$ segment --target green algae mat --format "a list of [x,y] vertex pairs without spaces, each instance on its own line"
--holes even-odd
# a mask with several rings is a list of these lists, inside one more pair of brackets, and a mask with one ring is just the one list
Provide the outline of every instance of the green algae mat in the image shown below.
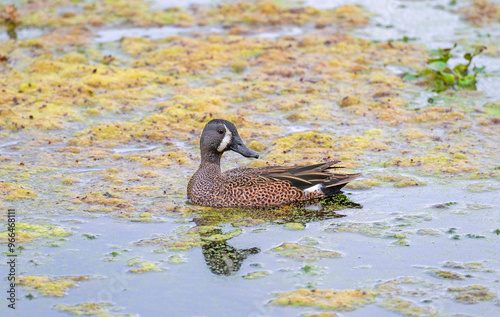
[[[301,1],[225,1],[63,0],[31,1],[22,0],[0,2],[0,220],[2,316],[500,316],[500,56],[500,3],[493,1]],[[311,164],[339,158],[346,172],[362,172],[363,177],[349,184],[342,195],[306,208],[287,206],[273,210],[219,210],[194,206],[186,200],[186,183],[199,165],[199,137],[205,124],[216,117],[236,124],[244,142],[261,156],[255,161],[227,152],[222,167]]]

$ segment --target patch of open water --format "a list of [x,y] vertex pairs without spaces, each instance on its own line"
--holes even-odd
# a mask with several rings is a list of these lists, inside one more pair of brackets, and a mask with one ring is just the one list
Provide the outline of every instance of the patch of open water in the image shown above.
[[[82,282],[62,299],[41,297],[30,300],[24,297],[28,292],[21,287],[18,317],[34,312],[55,315],[52,306],[61,303],[71,305],[82,302],[111,301],[126,312],[146,316],[162,316],[167,309],[170,316],[281,316],[313,310],[306,308],[284,308],[267,304],[275,292],[307,287],[342,289],[375,287],[379,283],[400,277],[410,277],[424,281],[417,286],[426,288],[427,294],[409,298],[420,305],[437,307],[447,314],[460,313],[487,316],[500,311],[492,302],[476,305],[454,304],[448,300],[447,287],[479,284],[495,290],[499,289],[500,258],[496,249],[500,236],[492,232],[500,226],[498,211],[500,200],[498,190],[476,193],[467,190],[468,181],[456,181],[451,185],[431,185],[405,189],[387,188],[351,192],[350,199],[363,205],[363,209],[348,209],[338,212],[348,217],[308,223],[305,230],[288,230],[277,224],[267,224],[243,229],[245,233],[226,242],[237,250],[258,247],[261,251],[242,260],[240,269],[228,276],[213,275],[199,246],[186,251],[155,252],[156,246],[137,246],[133,243],[143,239],[181,232],[186,225],[170,217],[159,223],[139,223],[113,219],[108,217],[82,218],[80,223],[74,223],[75,217],[62,216],[54,222],[73,232],[62,247],[52,247],[47,244],[28,246],[19,257],[21,272],[28,275],[95,275],[103,278]],[[310,263],[281,257],[268,251],[284,242],[297,242],[304,238],[318,242],[318,248],[339,251],[344,255],[340,258],[326,258]],[[482,263],[489,271],[472,272],[465,280],[445,280],[429,275],[428,270],[441,268],[446,261]],[[350,223],[358,223],[367,228],[374,223],[381,223],[393,228],[402,228],[406,235],[408,246],[394,245],[395,238],[391,238],[384,230],[370,232],[362,230],[349,232],[336,229]],[[138,256],[145,261],[160,263],[165,271],[140,274],[128,273],[127,260]],[[352,312],[343,312],[344,316],[392,315],[374,304]],[[245,274],[261,270],[271,271],[270,275],[251,280],[242,278]],[[179,264],[168,263],[168,257],[179,253],[187,262]],[[304,274],[302,268],[307,264],[314,266],[315,276]],[[114,262],[105,262],[104,258],[115,250],[119,253]],[[438,231],[437,235],[417,233],[429,227]],[[451,202],[450,207],[436,208],[432,206]],[[431,304],[421,304],[424,299],[432,299]],[[233,228],[226,224],[221,230],[228,231]],[[86,239],[84,234],[96,236],[93,240]],[[484,209],[475,209],[470,206],[483,205]],[[469,238],[470,234],[485,238]],[[29,260],[37,258],[37,266]],[[453,233],[448,233],[450,228],[455,228]],[[189,228],[195,224],[187,222]],[[254,232],[261,228],[267,230]]]

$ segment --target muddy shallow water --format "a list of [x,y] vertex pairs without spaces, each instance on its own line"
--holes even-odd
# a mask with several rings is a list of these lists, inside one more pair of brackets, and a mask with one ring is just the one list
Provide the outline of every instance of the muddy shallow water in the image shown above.
[[[49,4],[62,19],[41,19],[18,1],[21,24],[17,43],[0,33],[2,66],[0,122],[0,209],[15,208],[18,225],[17,308],[13,313],[2,300],[1,316],[47,315],[218,316],[358,316],[494,316],[500,314],[500,257],[497,252],[500,238],[499,93],[500,80],[499,17],[476,24],[464,13],[472,2],[426,1],[356,1],[361,7],[343,6],[351,1],[306,1],[302,5],[319,9],[287,11],[292,4],[249,6],[250,16],[235,7],[197,1],[195,8],[179,2],[155,1],[152,7],[131,12],[125,5],[98,8],[77,3]],[[199,161],[198,133],[212,116],[235,121],[245,143],[261,154],[261,159],[251,161],[234,153],[224,154],[223,169],[249,165],[312,163],[333,158],[341,159],[348,171],[362,172],[364,177],[345,188],[346,197],[363,208],[347,208],[323,213],[314,207],[293,214],[285,207],[274,215],[205,209],[188,204],[184,190]],[[487,67],[478,77],[477,90],[452,89],[437,94],[428,84],[400,80],[400,74],[425,68],[429,49],[449,47],[458,42],[452,65],[464,61],[459,57],[480,44],[488,48],[472,62]],[[6,252],[5,231],[0,233],[2,252]],[[2,261],[0,269],[4,277],[9,267]],[[81,27],[87,19],[92,25]]]

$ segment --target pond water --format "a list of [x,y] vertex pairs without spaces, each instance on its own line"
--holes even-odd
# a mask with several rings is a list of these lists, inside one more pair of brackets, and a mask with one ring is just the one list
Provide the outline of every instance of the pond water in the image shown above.
[[[173,316],[280,316],[313,311],[315,309],[292,309],[268,305],[270,293],[305,287],[344,289],[373,287],[398,277],[412,277],[417,281],[409,287],[418,290],[417,295],[403,294],[404,298],[417,302],[429,301],[425,306],[437,307],[451,315],[457,313],[485,316],[495,315],[499,308],[492,305],[482,304],[473,305],[453,304],[446,294],[446,288],[478,283],[497,291],[499,283],[497,249],[498,238],[491,231],[498,226],[497,207],[500,203],[500,196],[495,192],[473,193],[466,189],[470,182],[459,181],[451,185],[428,185],[424,187],[397,189],[390,188],[352,194],[351,198],[363,205],[363,209],[347,209],[339,212],[346,217],[309,223],[304,230],[288,230],[279,224],[263,224],[244,230],[243,234],[226,242],[234,249],[260,248],[260,252],[242,260],[241,267],[230,275],[213,275],[199,247],[181,253],[187,262],[179,264],[168,263],[167,259],[179,252],[171,251],[155,253],[156,247],[137,246],[133,243],[149,237],[167,236],[190,223],[177,223],[172,218],[160,223],[134,223],[103,217],[84,219],[70,226],[73,233],[59,248],[41,245],[23,251],[22,258],[34,260],[30,263],[23,263],[22,270],[34,275],[95,275],[99,278],[85,282],[65,296],[65,303],[110,301],[127,313],[136,313],[148,316],[159,316],[166,313]],[[318,247],[342,252],[342,257],[308,262],[279,257],[269,252],[283,241],[311,243]],[[466,281],[458,280],[444,281],[431,275],[431,271],[441,269],[448,261],[481,263],[478,270],[454,269],[467,276]],[[140,275],[125,273],[122,261],[137,256],[149,261],[160,262],[165,271]],[[50,315],[55,314],[51,307],[61,302],[59,298],[38,297],[32,300],[23,298],[19,303],[20,312],[34,312]],[[392,315],[374,304],[352,312],[344,312],[345,316]],[[347,228],[351,224],[364,224],[370,227],[366,233],[343,231],[338,228]],[[248,280],[242,277],[257,270],[271,273],[263,278]],[[394,244],[396,233],[408,236],[408,246],[402,247]],[[115,251],[120,253],[115,262],[103,262],[103,258]],[[55,222],[64,226],[75,218],[67,215]],[[452,206],[441,208],[435,206],[447,202],[457,202]],[[308,264],[312,267],[312,273],[305,273],[303,268]],[[93,234],[97,239],[88,240],[82,234]],[[481,235],[485,238],[469,238],[467,234]],[[225,225],[221,229],[228,232],[232,227]],[[457,228],[453,233],[447,233],[451,228]]]
[[[297,26],[279,22],[256,24],[253,16],[230,16],[218,24],[198,13],[204,8],[218,8],[212,1],[155,1],[149,10],[166,10],[179,5],[204,23],[150,26],[129,13],[131,21],[114,20],[79,30],[78,17],[86,9],[78,8],[74,22],[19,29],[17,45],[1,32],[9,67],[4,67],[5,108],[0,108],[0,209],[14,208],[19,226],[17,275],[21,276],[15,312],[2,300],[0,316],[89,314],[99,316],[306,316],[330,312],[342,316],[500,316],[500,172],[499,100],[500,74],[500,20],[475,26],[465,20],[462,10],[472,3],[453,4],[448,1],[357,1],[304,1],[299,4],[325,10],[356,3],[369,13],[367,25],[356,25],[358,10],[347,7],[348,28],[341,13],[338,24],[316,25],[314,20]],[[187,203],[185,188],[199,161],[198,136],[211,115],[235,120],[244,141],[261,154],[261,160],[251,161],[234,153],[224,154],[223,170],[246,165],[311,163],[328,158],[340,158],[349,171],[364,173],[364,178],[343,190],[347,198],[361,208],[348,204],[334,211],[324,212],[316,206],[288,215],[286,208],[273,212],[228,212],[201,208]],[[450,89],[440,94],[427,85],[402,82],[398,76],[426,64],[427,49],[450,47],[459,42],[451,66],[464,61],[459,57],[479,43],[488,48],[473,60],[474,65],[487,67],[478,77],[477,90]],[[360,290],[372,297],[361,303],[346,295],[336,304],[312,293],[327,290]],[[306,297],[290,293],[300,289],[310,290]],[[9,268],[2,259],[0,274],[6,276]],[[76,37],[83,31],[86,39],[70,39],[66,32]],[[277,2],[285,7],[298,4]],[[81,278],[74,284],[69,277]]]

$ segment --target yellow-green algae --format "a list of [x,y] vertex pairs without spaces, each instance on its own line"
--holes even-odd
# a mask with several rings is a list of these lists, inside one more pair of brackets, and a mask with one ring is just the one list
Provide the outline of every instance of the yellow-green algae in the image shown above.
[[[367,24],[369,20],[367,14],[360,7],[349,5],[343,6],[335,9],[325,10],[319,10],[312,7],[292,8],[282,7],[278,3],[270,1],[257,1],[253,2],[223,3],[214,8],[206,12],[207,17],[201,20],[202,24],[221,22],[236,24],[241,23],[253,25],[270,25],[293,24],[301,25],[307,23],[315,23],[317,28],[322,28],[329,24],[340,24],[346,26],[362,26]],[[244,32],[244,31],[233,29],[231,33],[236,34]]]
[[140,260],[140,257],[137,257],[130,259],[126,262],[128,266],[136,267],[138,268],[129,269],[128,272],[135,273],[160,272],[159,271],[165,270],[163,268],[159,267],[157,263],[148,262]]
[[194,247],[198,247],[202,245],[202,239],[201,241],[199,230],[213,230],[213,228],[208,229],[204,227],[196,227],[189,230],[180,232],[177,236],[164,237],[160,237],[148,239],[144,239],[139,241],[133,244],[140,246],[143,245],[158,245],[162,247],[170,250],[179,251],[183,251],[188,250]]
[[[141,0],[120,0],[89,2],[81,1],[49,0],[42,3],[34,2],[29,2],[19,7],[20,21],[21,26],[26,27],[50,27],[54,28],[89,25],[94,26],[100,26],[114,23],[129,24],[140,27],[149,27],[158,25],[173,24],[188,26],[192,24],[193,20],[189,13],[179,8],[173,8],[169,10],[151,10],[149,2]],[[59,6],[67,6],[68,10],[58,13]]]
[[265,223],[266,222],[262,219],[253,219],[249,218],[251,219],[240,219],[242,220],[232,222],[231,225],[234,227],[251,227]]
[[270,250],[272,252],[274,252],[281,256],[303,261],[315,261],[322,258],[338,258],[342,256],[339,252],[324,250],[310,246],[300,245],[296,243],[287,242],[281,244],[281,245]]
[[443,233],[439,230],[433,229],[421,228],[423,229],[418,229],[416,233],[419,235],[437,236],[441,236]]
[[350,186],[350,188],[361,189],[369,188],[372,186],[377,186],[384,182],[388,182],[392,183],[392,186],[397,187],[420,186],[426,185],[426,183],[417,179],[416,177],[403,176],[393,173],[377,173],[370,176],[368,176],[372,178],[361,179],[363,180],[357,181],[357,180],[353,182],[354,184],[349,183],[347,186]]
[[0,182],[0,200],[11,201],[16,200],[20,200],[32,198],[37,196],[36,192],[31,188],[27,185],[23,184],[3,182]]
[[54,309],[70,313],[77,316],[88,316],[109,317],[113,316],[114,317],[133,317],[137,315],[133,314],[120,314],[112,313],[108,312],[109,308],[113,306],[113,304],[108,302],[102,302],[96,303],[90,302],[87,302],[74,305],[68,305],[60,304],[53,306]]
[[270,274],[270,272],[268,271],[253,271],[255,272],[251,272],[244,275],[243,278],[248,279],[254,279],[261,278],[265,276]]
[[378,180],[370,178],[366,178],[359,180],[355,180],[351,182],[349,182],[346,186],[346,188],[357,189],[367,189],[371,188],[375,186],[379,186],[381,184]]
[[353,310],[357,307],[363,306],[372,303],[377,294],[371,291],[357,290],[337,290],[327,289],[323,290],[317,289],[298,289],[297,291],[278,293],[278,298],[271,301],[271,304],[287,306],[285,305],[298,306],[311,306],[326,309],[330,309],[340,311],[349,311]]
[[400,246],[408,246],[410,245],[408,241],[402,239],[398,239],[398,240],[391,242],[391,245]]
[[286,229],[291,230],[301,230],[305,229],[305,225],[301,223],[286,223],[285,226]]
[[390,297],[395,294],[403,294],[409,296],[413,296],[419,293],[412,290],[408,291],[404,291],[402,287],[404,285],[414,285],[422,282],[422,280],[417,280],[413,278],[405,277],[402,277],[395,279],[384,282],[378,285],[375,290],[380,296],[385,297]]
[[494,191],[500,189],[500,186],[489,184],[478,183],[475,183],[468,185],[467,188],[470,192],[478,193],[479,192],[485,192]]
[[464,279],[466,278],[464,276],[458,273],[454,272],[447,271],[441,270],[434,270],[429,272],[431,273],[431,274],[437,277],[444,279],[465,280]]
[[411,301],[396,297],[389,297],[380,303],[381,306],[388,310],[396,312],[406,316],[418,317],[437,316],[437,312],[431,307],[425,307],[417,305]]
[[[78,188],[74,199],[64,202],[92,212],[114,212],[126,217],[140,211],[134,207],[144,197],[157,197],[164,191],[166,195],[181,195],[182,182],[162,187],[161,178],[178,179],[171,169],[179,165],[194,170],[199,157],[196,149],[180,149],[171,143],[168,148],[129,154],[114,153],[106,148],[144,141],[162,142],[183,141],[196,146],[199,132],[210,118],[223,117],[236,123],[242,136],[258,151],[268,151],[261,160],[254,161],[251,165],[311,163],[331,159],[342,159],[342,165],[349,168],[374,164],[366,158],[377,152],[387,167],[437,175],[460,173],[476,178],[498,177],[500,171],[481,168],[488,164],[490,152],[474,149],[471,140],[480,128],[492,136],[498,127],[483,116],[471,117],[467,109],[459,104],[450,108],[440,107],[426,107],[417,111],[405,108],[406,102],[396,91],[408,88],[408,84],[386,71],[382,64],[418,66],[425,61],[422,47],[406,43],[374,43],[340,33],[333,35],[318,29],[309,36],[288,36],[273,40],[237,36],[200,35],[192,37],[174,36],[157,40],[125,37],[120,43],[120,49],[135,59],[105,57],[109,62],[103,63],[103,55],[82,40],[78,32],[54,33],[50,42],[36,39],[7,42],[0,53],[6,56],[23,56],[15,64],[7,63],[1,107],[0,126],[8,131],[25,130],[66,129],[77,123],[84,125],[66,139],[45,139],[48,144],[66,142],[72,149],[58,157],[44,156],[45,163],[70,167],[114,165],[125,160],[132,168],[117,174],[103,172],[101,187],[91,193],[83,187],[81,177],[60,180]],[[396,139],[381,129],[369,128],[354,135],[326,133],[313,130],[283,136],[284,129],[255,119],[254,114],[273,112],[283,114],[289,124],[305,119],[318,128],[325,120],[334,125],[359,124],[358,118],[367,117],[401,127],[401,133]],[[306,17],[311,14],[315,17],[330,16],[333,24],[342,16],[348,21],[363,10],[347,6],[330,11],[302,9],[292,13]],[[249,3],[252,16],[262,15],[267,21],[291,9],[279,6],[264,15],[259,11],[263,3]],[[127,114],[145,110],[145,116],[127,121],[117,119],[104,123],[95,122],[95,117],[107,118],[113,113]],[[245,71],[230,77],[218,76],[234,65],[236,60],[245,65]],[[436,139],[431,129],[444,123],[452,129],[445,138]],[[59,47],[71,40],[72,35],[82,48],[78,53]],[[424,184],[413,177],[396,182],[394,186],[410,186]],[[224,16],[214,16],[203,8],[203,19],[228,22]],[[147,180],[147,184],[131,192],[128,183]],[[240,3],[213,9],[225,12],[239,9]],[[377,185],[377,181],[361,181],[350,186],[368,187]],[[162,172],[146,173],[137,164],[147,168],[168,168]],[[392,155],[403,142],[406,149],[404,154]],[[151,205],[148,211],[156,214],[162,211],[156,205]],[[240,24],[238,14],[230,14],[235,20],[229,23]],[[142,13],[137,13],[131,21],[140,24],[137,19]],[[35,180],[34,190],[39,191],[40,184]],[[101,196],[107,192],[114,193],[114,197]],[[87,8],[87,15],[99,8]],[[54,55],[53,48],[59,48],[62,52]],[[156,101],[167,94],[173,97]],[[28,54],[34,49],[41,54]],[[288,23],[285,18],[276,23]],[[191,85],[201,80],[203,85]]]
[[[280,164],[292,164],[297,161],[304,161],[309,162],[320,161],[327,158],[332,158],[331,154],[336,152],[336,156],[343,161],[341,165],[348,168],[361,164],[355,160],[356,164],[350,163],[358,156],[367,150],[386,148],[386,145],[369,136],[346,136],[326,134],[315,131],[308,131],[295,133],[285,137],[277,139],[272,145],[271,151],[266,155],[266,159],[271,160],[275,163]],[[255,162],[252,166],[256,166]]]
[[[246,25],[250,26],[273,25],[281,25],[314,23],[318,29],[331,24],[336,24],[346,27],[365,26],[369,21],[368,14],[360,7],[349,5],[340,7],[335,9],[321,10],[310,7],[296,7],[284,6],[272,1],[259,0],[247,2],[223,3],[211,7],[195,6],[190,10],[185,8],[173,7],[166,10],[155,10],[150,8],[150,3],[143,0],[134,0],[130,1],[118,0],[91,3],[83,2],[50,0],[52,1],[44,1],[43,6],[37,2],[20,5],[17,25],[24,27],[50,27],[54,28],[83,26],[89,24],[93,26],[100,26],[113,24],[130,25],[138,27],[148,27],[172,24],[183,27],[195,25],[203,25],[221,23],[228,25]],[[234,27],[230,29],[229,34],[238,34],[245,33],[245,28]],[[69,10],[58,14],[58,6],[71,6]]]
[[[16,224],[16,241],[22,243],[28,243],[32,241],[43,237],[47,238],[52,237],[65,237],[70,235],[72,233],[58,226],[52,225],[45,225],[31,224],[20,222],[16,223]],[[0,233],[0,243],[8,243],[8,236],[9,232],[7,230]]]
[[174,264],[180,264],[186,262],[186,260],[182,257],[178,255],[173,255],[168,258],[169,263]]
[[452,261],[448,261],[443,264],[443,267],[449,268],[462,269],[473,271],[478,271],[484,268],[484,267],[483,263],[477,262],[466,262],[464,263]]
[[463,303],[472,304],[485,301],[489,301],[496,298],[496,294],[491,292],[487,287],[476,285],[472,285],[465,287],[456,287],[448,288],[448,291],[452,293],[455,300]]
[[470,22],[475,25],[478,26],[485,24],[496,22],[500,22],[500,6],[497,4],[488,0],[474,0],[473,2],[459,10],[465,20]]
[[[201,237],[201,240],[207,242],[224,242],[234,237],[241,235],[244,232],[240,229],[235,229],[223,234],[221,230],[217,229],[213,229],[209,227],[205,227],[203,228],[202,228],[198,231]],[[205,228],[209,228],[208,230]]]
[[29,289],[33,289],[39,292],[41,295],[46,296],[61,297],[66,295],[68,289],[77,286],[78,282],[85,281],[95,277],[89,276],[65,276],[61,277],[39,276],[19,276],[17,283]]
[[323,312],[321,313],[309,314],[303,315],[306,317],[338,317],[338,315],[332,312]]
[[[415,229],[416,225],[424,221],[430,220],[429,216],[425,214],[416,214],[414,215],[405,215],[383,220],[381,220],[374,222],[348,222],[334,223],[327,229],[324,231],[331,232],[356,232],[367,236],[374,237],[396,239],[395,244],[405,246],[409,243],[405,240],[413,234],[419,234],[420,229]],[[400,225],[404,223],[404,226]]]

